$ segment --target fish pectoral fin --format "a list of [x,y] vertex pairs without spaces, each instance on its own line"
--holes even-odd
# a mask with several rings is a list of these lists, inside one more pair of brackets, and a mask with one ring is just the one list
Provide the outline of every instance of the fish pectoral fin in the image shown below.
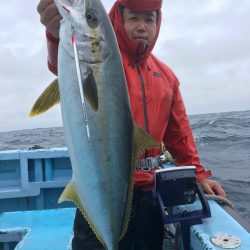
[[140,127],[135,123],[133,123],[133,137],[132,156],[132,160],[131,164],[132,168],[131,173],[129,187],[128,186],[127,200],[124,217],[123,218],[123,225],[122,223],[120,238],[123,238],[127,230],[131,211],[133,194],[133,185],[134,173],[136,169],[136,167],[140,158],[145,152],[147,150],[148,150],[161,147],[161,144],[144,130],[144,129]]
[[96,237],[101,243],[104,247],[105,246],[105,242],[104,241],[95,227],[85,210],[77,194],[74,181],[70,181],[70,183],[68,184],[59,198],[58,203],[60,203],[64,201],[70,201],[75,203],[84,217],[88,223],[90,227],[94,233]]
[[55,79],[44,91],[39,97],[36,101],[31,110],[29,116],[31,117],[42,114],[55,105],[60,103],[60,96],[58,83],[58,79]]
[[96,82],[93,73],[91,69],[88,73],[87,77],[83,80],[82,84],[84,95],[86,98],[88,102],[95,112],[96,111],[98,110],[99,103],[98,100],[98,94]]

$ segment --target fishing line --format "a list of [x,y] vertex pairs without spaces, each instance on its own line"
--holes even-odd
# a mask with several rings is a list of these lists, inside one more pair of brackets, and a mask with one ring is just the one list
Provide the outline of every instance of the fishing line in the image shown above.
[[90,132],[88,123],[88,119],[86,110],[86,106],[85,99],[82,87],[82,80],[80,68],[79,63],[79,59],[76,44],[76,37],[74,33],[74,29],[73,27],[72,43],[74,51],[75,62],[76,66],[77,77],[80,91],[80,95],[81,97],[83,110],[84,116],[84,120],[87,133],[88,141],[90,141]]

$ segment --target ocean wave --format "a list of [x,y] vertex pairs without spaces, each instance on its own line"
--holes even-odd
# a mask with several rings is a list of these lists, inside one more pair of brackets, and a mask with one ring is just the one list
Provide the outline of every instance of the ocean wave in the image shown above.
[[224,143],[228,145],[243,145],[250,146],[250,136],[240,135],[221,134],[207,135],[197,135],[194,133],[195,142],[198,144],[213,144],[217,143],[221,144]]
[[0,133],[0,149],[1,151],[6,150],[18,150],[16,149],[24,150],[34,145],[38,145],[44,148],[63,147],[66,145],[65,142],[62,127],[54,127],[52,128],[43,128],[33,129],[29,130],[15,131]]
[[250,111],[243,111],[241,112],[233,112],[221,113],[209,114],[190,116],[190,122],[193,129],[200,129],[198,128],[209,129],[214,128],[221,129],[219,128],[226,129],[245,129],[245,128],[249,129],[250,127]]
[[190,118],[190,122],[196,142],[201,144],[218,143],[233,143],[237,144],[250,142],[250,111],[243,112],[233,112],[213,114],[202,115],[192,116]]

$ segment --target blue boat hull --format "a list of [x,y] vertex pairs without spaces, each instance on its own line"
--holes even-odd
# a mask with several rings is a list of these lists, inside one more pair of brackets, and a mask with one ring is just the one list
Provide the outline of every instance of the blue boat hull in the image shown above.
[[[67,250],[71,249],[71,243],[75,208],[73,204],[68,202],[59,205],[57,202],[59,196],[64,188],[71,178],[72,171],[67,149],[65,148],[54,148],[52,149],[20,150],[12,151],[4,151],[0,152],[0,250],[43,250],[47,249],[52,250]],[[209,201],[212,217],[202,220],[202,224],[191,226],[190,235],[190,249],[197,250],[205,249],[214,250],[223,249],[216,246],[210,241],[213,237],[221,233],[232,235],[240,239],[241,243],[236,249],[250,250],[250,240],[249,227],[240,222],[240,216],[232,216],[228,209],[225,209],[213,201]],[[195,203],[183,206],[177,206],[173,208],[173,212],[190,211],[197,210],[201,206],[198,200]],[[179,249],[184,250],[181,239],[181,234],[179,234]]]

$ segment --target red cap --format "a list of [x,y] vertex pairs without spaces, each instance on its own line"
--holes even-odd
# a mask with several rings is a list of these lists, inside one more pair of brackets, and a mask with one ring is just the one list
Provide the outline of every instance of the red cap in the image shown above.
[[118,3],[123,6],[129,9],[137,11],[148,11],[157,10],[161,9],[162,4],[162,0],[118,0]]

